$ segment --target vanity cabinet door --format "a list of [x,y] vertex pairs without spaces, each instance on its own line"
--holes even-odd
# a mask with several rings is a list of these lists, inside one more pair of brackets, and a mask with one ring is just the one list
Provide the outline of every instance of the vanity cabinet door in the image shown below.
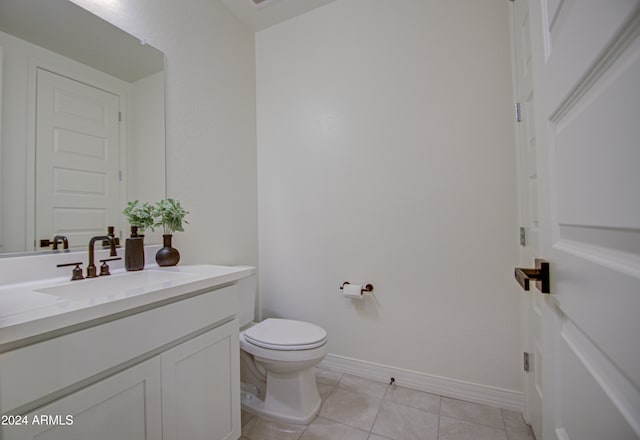
[[162,440],[161,423],[160,358],[155,357],[69,395],[25,415],[26,425],[18,426],[4,426],[2,438],[6,440],[83,440],[111,440],[116,439],[139,440]]
[[240,436],[240,400],[238,319],[234,320],[187,341],[161,354],[163,417],[163,440],[237,440]]

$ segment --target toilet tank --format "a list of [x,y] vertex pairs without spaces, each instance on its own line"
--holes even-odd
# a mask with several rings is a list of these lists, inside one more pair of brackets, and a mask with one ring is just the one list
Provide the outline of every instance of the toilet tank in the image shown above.
[[238,280],[239,294],[239,319],[241,328],[250,323],[254,320],[257,289],[257,275],[254,275]]

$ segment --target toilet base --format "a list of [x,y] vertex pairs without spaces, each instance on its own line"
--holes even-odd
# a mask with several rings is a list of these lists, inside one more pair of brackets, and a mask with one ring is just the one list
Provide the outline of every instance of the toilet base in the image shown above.
[[309,368],[293,373],[280,374],[271,372],[267,372],[267,390],[265,400],[261,399],[257,395],[245,388],[241,394],[241,403],[242,409],[255,415],[262,416],[281,422],[293,424],[309,424],[319,412],[321,404],[321,399],[317,390],[313,368]]

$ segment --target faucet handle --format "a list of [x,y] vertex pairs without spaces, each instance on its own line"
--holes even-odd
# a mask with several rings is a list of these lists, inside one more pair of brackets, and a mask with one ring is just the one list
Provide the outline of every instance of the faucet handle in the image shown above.
[[[108,226],[108,230],[107,235],[109,237],[114,241],[115,247],[120,247],[120,238],[116,236],[115,235],[115,227],[113,226]],[[107,248],[111,246],[109,240],[103,240],[102,242],[102,246],[103,248]]]
[[79,267],[84,263],[80,262],[75,262],[71,263],[59,264],[55,267],[62,267],[75,266],[75,267],[72,271],[72,276],[71,281],[80,280],[84,279],[83,273],[81,268]]
[[100,267],[100,276],[105,276],[110,275],[110,272],[109,267],[107,263],[108,261],[112,261],[121,260],[121,256],[116,258],[110,258],[98,260],[102,263]]

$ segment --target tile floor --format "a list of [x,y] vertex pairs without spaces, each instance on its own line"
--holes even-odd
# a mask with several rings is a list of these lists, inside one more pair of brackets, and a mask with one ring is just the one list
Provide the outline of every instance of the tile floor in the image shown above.
[[261,418],[242,412],[242,439],[247,440],[446,440],[535,440],[531,430],[524,422],[520,413],[448,398],[370,380],[347,374],[340,373],[324,368],[316,368],[316,379],[323,402],[318,416],[307,426],[282,424]]

